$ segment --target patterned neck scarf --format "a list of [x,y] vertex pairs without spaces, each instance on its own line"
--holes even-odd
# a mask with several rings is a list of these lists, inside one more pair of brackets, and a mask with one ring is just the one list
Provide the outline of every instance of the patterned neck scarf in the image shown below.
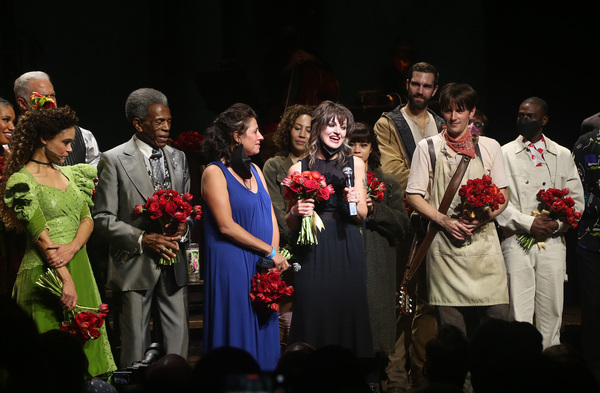
[[467,130],[461,137],[457,138],[451,137],[445,128],[442,132],[444,138],[449,147],[458,153],[466,155],[473,158],[475,157],[475,147],[473,141],[473,137],[471,132]]
[[523,143],[529,150],[531,155],[533,167],[540,167],[547,164],[544,158],[544,153],[546,149],[545,139],[542,136],[542,139],[534,143],[532,143],[524,138],[523,139]]

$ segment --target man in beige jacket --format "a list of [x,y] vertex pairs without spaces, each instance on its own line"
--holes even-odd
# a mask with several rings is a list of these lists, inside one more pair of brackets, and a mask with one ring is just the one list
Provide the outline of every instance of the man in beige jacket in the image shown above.
[[[442,130],[443,119],[427,107],[438,89],[439,74],[434,66],[424,62],[414,64],[410,69],[406,83],[409,102],[405,105],[401,105],[389,112],[383,113],[374,127],[381,154],[382,171],[393,176],[405,191],[413,153],[419,141],[429,136],[435,135]],[[420,386],[425,381],[422,371],[425,355],[425,343],[436,335],[437,328],[431,307],[427,307],[424,280],[421,288],[418,292],[417,304],[414,319],[409,315],[400,315],[398,319],[397,339],[394,353],[389,355],[389,363],[386,370],[388,379],[387,383],[388,391],[396,393]],[[398,258],[397,269],[400,282],[408,257],[412,236],[412,231],[406,238],[397,240],[397,254]],[[411,368],[407,375],[406,366],[406,349],[407,343],[409,347]],[[424,269],[420,269],[420,278],[424,277]]]

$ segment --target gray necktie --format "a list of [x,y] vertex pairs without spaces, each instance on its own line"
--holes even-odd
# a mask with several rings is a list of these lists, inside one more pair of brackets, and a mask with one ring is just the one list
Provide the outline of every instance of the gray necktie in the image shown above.
[[162,152],[156,149],[152,149],[152,153],[149,159],[151,167],[152,174],[154,178],[158,181],[161,186],[164,182],[164,174],[163,170],[161,166],[160,158],[162,157]]

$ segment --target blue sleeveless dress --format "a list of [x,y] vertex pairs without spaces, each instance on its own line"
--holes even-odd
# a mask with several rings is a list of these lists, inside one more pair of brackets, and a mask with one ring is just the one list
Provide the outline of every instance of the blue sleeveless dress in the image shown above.
[[[250,302],[251,281],[257,270],[257,263],[261,255],[253,251],[242,248],[224,236],[220,234],[212,213],[207,206],[203,209],[205,224],[204,232],[205,272],[204,332],[204,352],[223,346],[237,347],[247,351],[257,360],[263,371],[273,371],[280,356],[280,345],[278,319],[278,313],[269,314],[261,312],[257,314]],[[254,236],[270,244],[272,240],[273,228],[270,198],[254,167],[252,172],[257,181],[258,189],[256,193],[245,188],[229,171],[222,162],[217,161],[210,164],[219,166],[226,178],[233,220]]]

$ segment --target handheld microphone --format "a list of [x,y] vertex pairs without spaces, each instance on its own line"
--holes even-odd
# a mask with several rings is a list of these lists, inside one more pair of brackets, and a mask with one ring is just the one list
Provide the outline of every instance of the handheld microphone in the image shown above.
[[44,146],[46,149],[47,150],[53,154],[57,157],[60,157],[58,158],[63,159],[67,157],[65,156],[61,155],[55,152],[49,148],[48,147],[48,146],[44,144]]
[[[344,167],[341,172],[343,172],[345,177],[346,185],[349,188],[353,187],[353,172],[352,168],[348,167]],[[349,212],[350,212],[350,216],[357,216],[357,206],[356,202],[348,202]]]

